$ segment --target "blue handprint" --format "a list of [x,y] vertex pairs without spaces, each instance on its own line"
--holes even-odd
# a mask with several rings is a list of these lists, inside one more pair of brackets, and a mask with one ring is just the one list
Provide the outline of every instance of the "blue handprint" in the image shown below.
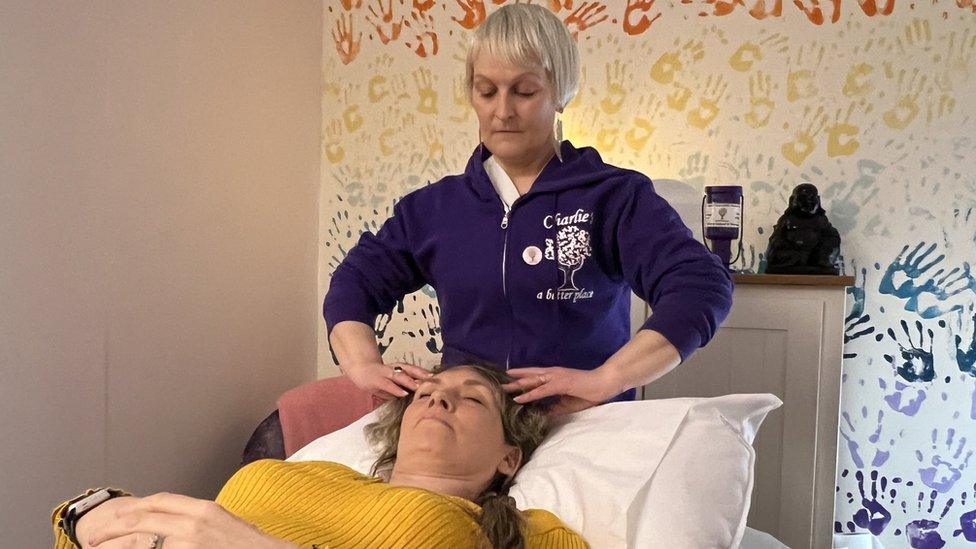
[[[970,306],[968,312],[972,314],[970,322],[965,326],[963,330],[965,338],[957,333],[954,337],[956,348],[956,361],[960,371],[976,378],[976,313],[973,312],[974,307]],[[960,324],[962,325],[963,314],[960,314]],[[969,317],[968,313],[965,317]]]
[[[956,433],[955,429],[950,427],[946,430],[945,441],[940,445],[939,440],[939,429],[933,429],[931,436],[931,449],[933,453],[928,462],[931,466],[925,467],[926,461],[921,450],[915,450],[916,458],[922,466],[918,470],[922,482],[927,486],[942,493],[947,492],[961,478],[962,474],[974,452],[970,450],[965,453],[967,440],[965,436],[959,437],[958,442],[953,450]],[[934,453],[941,446],[946,450],[938,454]]]
[[[887,335],[899,345],[902,363],[896,365],[896,359],[891,355],[885,354],[884,358],[894,367],[899,375],[908,382],[922,381],[927,382],[932,381],[935,375],[932,348],[934,334],[932,330],[923,331],[923,327],[921,321],[916,321],[915,325],[918,332],[919,341],[916,347],[914,343],[906,321],[900,320],[902,329],[907,339],[907,346],[902,344],[892,329],[887,329]],[[928,346],[925,345],[925,333],[928,333]]]
[[905,310],[918,313],[920,317],[928,319],[938,317],[954,310],[960,310],[971,297],[962,293],[976,291],[976,278],[972,275],[970,263],[964,263],[962,268],[956,267],[948,271],[941,267],[933,273],[929,274],[930,270],[943,262],[946,254],[941,254],[928,261],[938,245],[934,243],[924,250],[925,242],[921,242],[905,256],[905,252],[910,248],[906,244],[895,259],[887,268],[879,286],[879,293],[895,296],[907,300]]

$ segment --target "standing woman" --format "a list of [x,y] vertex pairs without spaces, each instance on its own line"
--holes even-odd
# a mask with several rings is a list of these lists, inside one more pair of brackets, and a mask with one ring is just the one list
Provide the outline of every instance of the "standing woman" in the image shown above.
[[[449,176],[404,196],[377,234],[364,233],[333,274],[323,309],[329,340],[341,369],[358,387],[385,398],[404,395],[428,374],[418,366],[400,363],[384,364],[372,330],[377,315],[390,311],[403,296],[429,284],[435,289],[441,310],[444,364],[476,360],[497,364],[517,379],[505,389],[523,392],[516,400],[522,402],[557,396],[554,412],[571,412],[612,400],[633,400],[636,387],[659,379],[710,340],[731,307],[732,281],[725,267],[695,238],[672,207],[656,193],[649,178],[639,172],[606,164],[593,147],[577,148],[553,129],[555,120],[578,91],[579,52],[567,29],[553,13],[537,5],[513,4],[495,10],[475,32],[466,62],[466,84],[479,124],[480,141],[462,174]],[[630,291],[648,301],[654,313],[630,339]]]

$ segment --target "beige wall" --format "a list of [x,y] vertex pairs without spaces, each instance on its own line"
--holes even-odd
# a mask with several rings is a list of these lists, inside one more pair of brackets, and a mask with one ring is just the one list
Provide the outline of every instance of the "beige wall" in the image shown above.
[[58,501],[91,486],[109,483],[142,493],[165,489],[211,498],[235,467],[247,437],[284,389],[315,377],[316,324],[320,303],[316,288],[322,2],[147,2],[4,2],[0,14],[0,414],[0,547],[44,547],[50,540],[48,513]]

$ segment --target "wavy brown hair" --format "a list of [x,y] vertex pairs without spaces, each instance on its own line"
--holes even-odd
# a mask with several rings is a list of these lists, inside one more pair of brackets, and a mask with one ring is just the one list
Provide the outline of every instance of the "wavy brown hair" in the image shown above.
[[[473,370],[488,381],[498,400],[505,442],[522,450],[522,465],[528,460],[550,429],[548,415],[542,406],[534,403],[518,404],[502,389],[502,385],[513,380],[507,375],[482,364],[457,366]],[[524,549],[524,521],[508,491],[513,479],[498,473],[474,501],[483,508],[481,514],[475,518],[494,549]],[[397,447],[400,435],[400,427],[404,413],[414,397],[409,396],[394,399],[383,405],[378,421],[366,426],[365,431],[370,444],[378,450],[378,456],[371,470],[372,475],[388,479],[397,457]],[[440,365],[433,372],[445,371]]]

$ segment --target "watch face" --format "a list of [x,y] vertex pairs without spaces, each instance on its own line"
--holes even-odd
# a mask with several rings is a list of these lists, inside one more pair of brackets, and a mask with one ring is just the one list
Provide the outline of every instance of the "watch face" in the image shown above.
[[107,489],[102,489],[79,501],[69,507],[69,512],[72,511],[77,514],[82,514],[107,500],[111,497]]

